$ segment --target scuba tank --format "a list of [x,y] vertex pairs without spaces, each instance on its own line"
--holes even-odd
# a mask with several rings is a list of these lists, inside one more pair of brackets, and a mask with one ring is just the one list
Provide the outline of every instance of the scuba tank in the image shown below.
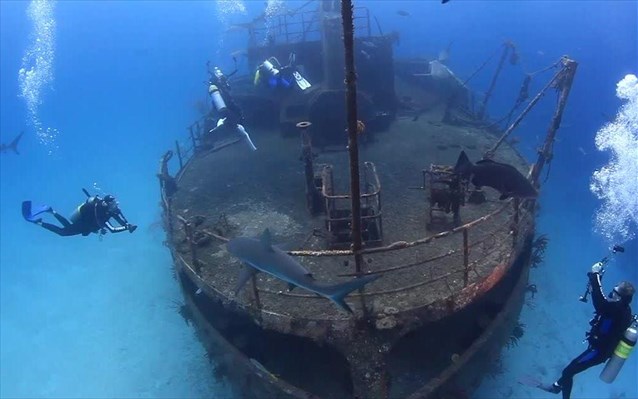
[[254,85],[257,85],[263,82],[267,83],[271,87],[276,87],[280,85],[280,83],[287,83],[283,86],[289,86],[289,82],[285,81],[280,73],[282,67],[278,60],[274,57],[270,57],[264,61],[257,69],[254,80]]
[[100,200],[101,199],[97,196],[89,196],[85,202],[76,207],[75,211],[72,214],[69,219],[72,223],[77,223],[81,221],[83,216],[82,214],[84,206],[90,205],[95,206],[95,202]]
[[275,67],[273,63],[268,59],[262,63],[262,66],[265,72],[267,72],[270,76],[275,77],[279,74],[279,69]]
[[224,115],[227,111],[227,107],[218,87],[212,83],[209,87],[209,94],[211,97],[213,106],[220,114]]
[[600,379],[607,383],[612,383],[620,372],[620,370],[636,344],[638,334],[637,327],[637,317],[634,315],[634,321],[631,326],[626,329],[624,335],[616,347],[611,357],[600,375]]

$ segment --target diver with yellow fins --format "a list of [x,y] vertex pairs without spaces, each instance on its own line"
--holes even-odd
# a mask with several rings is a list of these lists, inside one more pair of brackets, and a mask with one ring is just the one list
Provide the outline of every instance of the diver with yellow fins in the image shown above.
[[[614,381],[636,343],[638,323],[638,315],[632,315],[630,304],[635,293],[635,288],[629,281],[623,281],[616,285],[608,296],[604,294],[601,282],[609,257],[605,256],[601,261],[595,263],[587,274],[589,281],[584,295],[579,298],[583,302],[587,302],[587,297],[590,292],[596,314],[590,322],[591,330],[585,334],[589,347],[565,367],[560,378],[552,384],[544,384],[530,377],[519,379],[520,383],[557,394],[562,392],[563,399],[570,399],[574,376],[596,365],[607,362],[600,375],[601,380],[610,383]],[[623,247],[616,245],[610,250],[613,254],[624,251]]]
[[240,108],[234,100],[231,94],[231,89],[228,78],[237,72],[237,67],[230,75],[225,75],[217,65],[211,71],[209,62],[207,65],[210,76],[208,92],[214,109],[218,113],[219,117],[215,128],[210,130],[210,134],[214,134],[219,129],[231,129],[238,134],[243,137],[245,141],[253,151],[257,150],[243,124],[243,114]]
[[288,65],[282,66],[276,57],[270,57],[261,63],[255,72],[254,81],[255,86],[263,85],[272,89],[277,88],[289,89],[294,84],[303,91],[312,86],[301,74],[296,65],[296,57],[295,53],[290,53]]

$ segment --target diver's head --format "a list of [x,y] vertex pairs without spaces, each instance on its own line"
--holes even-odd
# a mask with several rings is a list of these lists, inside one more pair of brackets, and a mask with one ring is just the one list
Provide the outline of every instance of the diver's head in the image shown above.
[[119,209],[118,207],[118,203],[115,197],[114,196],[109,194],[104,197],[103,201],[106,206],[107,206],[108,212],[113,214],[118,213]]
[[614,301],[621,301],[629,304],[632,300],[635,292],[635,287],[629,281],[623,281],[616,285],[613,289],[609,296],[610,299]]
[[223,89],[230,90],[230,85],[228,81],[228,78],[224,74],[219,67],[215,66],[213,70],[214,82]]
[[223,73],[219,67],[215,66],[213,69],[213,75],[218,79],[222,79],[225,77]]

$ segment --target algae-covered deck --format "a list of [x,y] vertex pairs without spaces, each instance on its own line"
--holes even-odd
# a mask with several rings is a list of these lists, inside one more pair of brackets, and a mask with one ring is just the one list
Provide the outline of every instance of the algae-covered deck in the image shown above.
[[[257,236],[266,228],[270,229],[275,243],[285,250],[326,250],[325,215],[311,216],[306,207],[304,165],[301,159],[301,139],[297,137],[282,137],[279,132],[253,129],[249,131],[258,150],[253,152],[242,140],[218,151],[194,156],[179,178],[179,190],[172,199],[172,214],[188,219],[204,215],[204,222],[195,229],[223,233],[226,237]],[[513,251],[512,224],[514,213],[513,201],[498,201],[498,192],[486,187],[487,201],[481,204],[467,204],[461,208],[461,223],[465,224],[488,215],[493,215],[467,230],[468,253],[464,254],[464,235],[461,231],[418,245],[412,245],[400,250],[364,254],[364,272],[383,272],[383,277],[367,285],[364,291],[365,304],[376,319],[377,329],[392,328],[396,322],[392,315],[419,308],[455,296],[464,288],[489,275],[494,267],[506,265]],[[484,130],[444,124],[437,112],[422,115],[415,121],[411,118],[399,118],[383,133],[360,145],[360,161],[374,162],[380,180],[382,202],[383,246],[402,241],[410,243],[453,228],[452,214],[446,215],[441,224],[428,225],[427,191],[415,188],[423,185],[423,171],[433,164],[454,165],[462,149],[476,162],[498,139]],[[330,301],[299,288],[289,292],[285,282],[261,272],[257,278],[258,296],[262,314],[278,315],[286,319],[329,322],[351,318]],[[243,265],[226,251],[224,242],[213,239],[196,250],[201,263],[198,273],[205,283],[232,302],[254,309],[256,305],[254,292],[248,283],[236,298],[233,292]],[[338,283],[354,278],[341,275],[354,273],[353,256],[300,256],[296,258],[321,283]],[[319,152],[314,164],[332,164],[336,194],[349,193],[349,154],[345,151]],[[495,160],[512,164],[526,175],[530,168],[512,147],[504,143],[495,155]],[[174,245],[187,262],[189,248],[183,231],[176,231]],[[362,309],[361,293],[353,293],[346,300],[356,313]]]

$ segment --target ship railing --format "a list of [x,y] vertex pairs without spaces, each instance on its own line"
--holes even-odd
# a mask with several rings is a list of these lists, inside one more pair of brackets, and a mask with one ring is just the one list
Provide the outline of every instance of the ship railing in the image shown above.
[[[360,273],[340,273],[338,277],[348,277],[372,274],[386,274],[424,266],[454,256],[462,256],[462,269],[451,267],[449,271],[406,286],[377,291],[369,291],[355,295],[373,296],[393,293],[413,289],[445,279],[462,271],[463,277],[463,286],[467,287],[472,281],[471,274],[479,278],[476,268],[481,259],[470,261],[470,251],[482,248],[483,255],[488,256],[503,250],[502,246],[496,245],[499,236],[511,236],[511,247],[517,246],[519,234],[532,217],[529,210],[535,208],[526,201],[510,199],[493,212],[453,229],[421,238],[413,241],[397,241],[385,246],[364,246],[359,254],[363,256],[412,248],[433,243],[441,239],[459,234],[462,235],[462,246],[430,257],[403,264],[378,268]],[[187,144],[174,143],[179,165],[175,178],[178,183],[195,154],[204,152],[201,145],[206,130],[206,118],[203,117],[187,128]],[[205,229],[197,229],[188,220],[178,217],[189,244],[191,263],[197,273],[202,262],[198,257],[196,233],[203,234],[221,241],[228,241],[228,238]],[[380,224],[381,199],[380,194],[381,185],[373,164],[368,162],[364,164],[364,181],[370,183],[371,190],[360,195],[363,202],[372,202],[372,207],[377,209],[379,214],[375,216]],[[305,250],[287,251],[291,256],[306,257],[348,257],[356,255],[351,249],[330,249],[326,250]],[[173,216],[171,208],[171,197],[166,189],[165,179],[160,178],[160,189],[165,218],[165,225],[169,234],[173,235]],[[477,238],[471,242],[471,231],[481,231],[481,226],[507,210],[512,210],[512,216],[496,230],[492,229],[485,234],[474,234]],[[322,191],[327,206],[336,201],[349,198],[349,195],[335,195],[328,186],[330,182],[324,177]],[[168,174],[168,163],[172,157],[172,151],[168,151],[160,160],[158,176]],[[314,297],[310,295],[277,292],[277,294],[298,297]],[[270,292],[264,288],[258,288],[257,291]],[[332,219],[328,218],[329,222],[338,222],[337,218]]]
[[[160,158],[159,165],[159,170],[157,175],[160,183],[160,197],[165,216],[164,221],[165,227],[171,236],[173,232],[173,218],[171,208],[171,201],[172,193],[168,192],[166,183],[168,179],[174,179],[177,183],[193,158],[195,154],[201,152],[201,144],[206,132],[206,128],[207,116],[204,116],[187,127],[187,134],[185,143],[180,144],[179,140],[175,140],[175,152],[169,150]],[[178,164],[178,171],[171,177],[168,165],[174,154],[177,154]]]
[[[364,241],[367,246],[376,246],[382,244],[383,234],[381,195],[381,184],[374,163],[365,161],[362,176],[364,191],[360,196],[362,214],[361,219],[363,228]],[[326,214],[325,218],[327,233],[334,236],[342,232],[348,237],[352,236],[352,231],[349,226],[352,220],[352,216],[350,208],[351,198],[350,194],[335,194],[333,177],[331,165],[324,165],[321,174],[322,178],[321,193],[325,203]],[[342,242],[334,237],[329,242],[332,247],[337,247],[345,242],[349,246],[352,240],[348,238]]]
[[[452,256],[462,256],[462,262],[445,262],[449,266],[446,272],[413,282],[408,285],[393,287],[380,290],[368,290],[362,293],[352,293],[353,297],[361,296],[368,297],[392,294],[421,288],[429,284],[443,281],[448,288],[450,296],[456,292],[446,280],[462,272],[463,278],[463,287],[467,287],[483,278],[477,269],[483,259],[503,255],[505,248],[511,250],[506,254],[507,258],[524,244],[519,238],[520,233],[530,233],[533,225],[532,200],[510,199],[493,212],[456,228],[412,241],[398,241],[382,247],[364,248],[359,253],[363,255],[399,251],[430,244],[444,238],[459,234],[462,236],[462,246],[430,257],[398,265],[378,268],[374,270],[361,273],[346,273],[338,274],[339,277],[350,277],[375,274],[388,274],[425,266],[434,262],[441,262]],[[190,263],[182,259],[195,274],[199,276],[199,270],[202,263],[198,256],[196,235],[196,231],[188,220],[178,216],[190,248]],[[349,257],[354,256],[353,250],[295,250],[287,252],[292,256],[305,257]],[[261,304],[260,293],[271,295],[302,298],[316,298],[316,295],[277,291],[258,286],[255,280],[253,286],[255,302]],[[475,234],[478,238],[470,241],[471,231],[480,231],[483,225],[502,213],[510,210],[512,214],[505,223],[483,235]],[[206,235],[223,242],[228,242],[228,238],[206,229],[198,229],[197,233]],[[482,256],[478,259],[470,261],[470,251],[479,251]],[[500,237],[510,237],[510,242],[501,242]],[[424,274],[415,272],[415,277]]]
[[[443,252],[433,254],[401,264],[394,264],[389,260],[387,265],[375,262],[374,270],[336,274],[340,277],[349,277],[373,274],[389,274],[414,269],[414,275],[423,277],[411,280],[409,284],[376,290],[369,289],[362,293],[352,293],[353,296],[375,296],[393,294],[421,288],[429,284],[441,282],[447,286],[451,296],[455,291],[448,279],[454,280],[461,273],[463,287],[467,287],[483,279],[478,269],[485,258],[493,259],[505,253],[512,254],[522,242],[519,238],[522,232],[525,237],[533,224],[534,200],[509,199],[489,214],[449,230],[410,241],[397,241],[385,246],[365,246],[357,253],[362,256],[408,250],[436,242],[444,238],[458,235],[462,237],[461,245]],[[228,241],[228,238],[214,232],[194,226],[190,221],[178,216],[174,216],[171,209],[171,198],[164,183],[165,179],[160,179],[160,187],[166,227],[170,237],[173,233],[173,220],[179,221],[189,246],[190,264],[197,276],[203,263],[198,252],[198,242],[202,234],[220,241]],[[205,132],[206,120],[203,118],[188,127],[188,145],[176,143],[175,151],[179,162],[179,169],[175,176],[177,184],[195,155],[203,152],[200,144]],[[362,201],[372,201],[380,213],[381,206],[380,191],[381,186],[372,164],[366,162],[364,170],[370,172],[370,190],[361,195]],[[350,249],[330,249],[326,250],[300,250],[287,252],[292,256],[301,257],[351,257],[356,254]],[[254,296],[260,307],[259,293],[293,297],[314,298],[313,295],[276,291],[261,287],[254,281]],[[323,193],[326,201],[337,201],[350,196],[336,195],[325,186],[329,180],[324,179]],[[168,162],[173,157],[170,150],[160,160],[159,175],[168,173]],[[493,220],[504,212],[511,212],[497,228],[483,226],[494,225]],[[443,273],[434,273],[431,269],[442,269],[432,266],[444,262],[448,266]],[[482,255],[477,259],[471,260],[471,253]],[[460,258],[450,261],[451,256]],[[509,236],[509,242],[502,241]]]
[[[286,12],[269,16],[264,22],[264,26],[257,27],[253,26],[249,29],[250,43],[258,43],[257,37],[261,37],[266,38],[274,43],[282,44],[287,44],[304,42],[312,40],[319,40],[321,35],[321,23],[318,10],[306,11]],[[355,7],[354,12],[355,32],[364,32],[364,36],[371,37],[370,11],[365,7]]]
[[[383,290],[370,290],[352,295],[371,296],[395,293],[415,289],[435,281],[444,280],[451,294],[455,294],[447,279],[462,271],[462,283],[464,288],[487,278],[480,276],[477,269],[480,262],[488,262],[492,268],[510,261],[509,257],[519,251],[533,232],[533,222],[536,209],[536,201],[532,199],[508,199],[502,206],[490,213],[470,222],[447,231],[428,236],[412,241],[397,241],[389,245],[378,247],[364,247],[356,253],[352,249],[336,250],[300,250],[287,252],[292,256],[330,257],[359,256],[404,250],[432,243],[443,238],[462,234],[462,244],[458,247],[437,255],[400,265],[385,267],[375,267],[375,270],[352,273],[338,274],[343,277],[396,272],[410,268],[414,268],[454,256],[462,257],[462,270],[457,262],[445,262],[457,266],[436,276],[431,274],[423,280],[412,282],[410,284]],[[563,67],[561,73],[552,81],[552,86],[558,90],[559,100],[543,145],[539,151],[537,160],[530,170],[528,176],[534,185],[540,185],[539,178],[545,163],[551,161],[554,138],[561,121],[562,115],[576,70],[577,63],[565,57],[562,61]],[[197,144],[202,134],[202,126],[196,124],[188,129],[192,145],[183,152],[178,143],[176,148],[180,164],[180,170],[177,175],[178,181],[197,149]],[[192,247],[191,258],[193,265],[200,265],[196,249],[195,231],[187,220],[182,220],[186,237]],[[316,296],[284,292],[271,292],[266,289],[257,287],[256,281],[253,281],[256,303],[260,304],[259,292],[295,297],[314,298]],[[508,209],[512,212],[496,230],[487,228],[488,232],[481,238],[480,231],[491,221]],[[222,241],[228,241],[227,238],[201,228],[198,232]],[[474,261],[470,261],[470,253],[477,248],[483,247],[482,257]],[[170,213],[170,201],[165,201],[165,207],[169,224],[173,218]],[[161,184],[163,202],[166,200],[165,185]],[[469,241],[475,231],[479,232],[475,241]],[[476,279],[471,279],[470,273],[474,273]],[[501,239],[509,236],[510,242]]]

